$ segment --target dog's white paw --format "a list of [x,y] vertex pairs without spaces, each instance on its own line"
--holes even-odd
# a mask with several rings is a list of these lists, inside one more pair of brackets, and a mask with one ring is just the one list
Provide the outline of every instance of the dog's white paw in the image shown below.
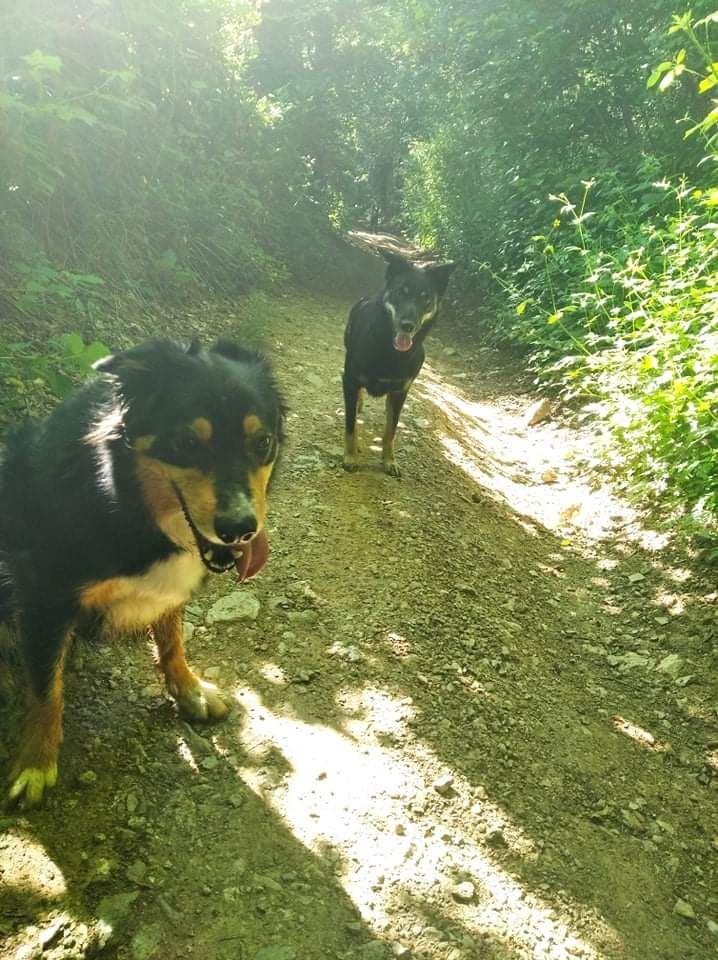
[[58,770],[57,764],[53,764],[45,769],[31,767],[25,768],[12,778],[12,783],[8,795],[9,803],[20,805],[26,809],[35,807],[41,803],[46,789],[54,786],[57,782]]
[[180,713],[187,719],[206,721],[219,721],[225,719],[229,712],[230,707],[223,693],[213,684],[197,679],[196,684],[188,688],[176,696],[176,700]]

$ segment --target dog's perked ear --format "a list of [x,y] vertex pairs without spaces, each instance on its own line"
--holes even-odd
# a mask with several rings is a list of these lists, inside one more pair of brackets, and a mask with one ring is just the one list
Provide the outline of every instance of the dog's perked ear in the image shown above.
[[389,282],[396,276],[401,273],[405,273],[411,270],[411,264],[405,259],[399,255],[383,249],[382,256],[387,263],[386,276],[386,281]]
[[210,348],[210,352],[217,354],[231,360],[241,362],[250,362],[255,360],[259,357],[256,352],[241,346],[235,342],[229,339],[221,338]]
[[426,266],[424,269],[426,274],[430,276],[436,288],[438,299],[443,296],[447,288],[450,277],[457,265],[454,262],[449,261],[445,263]]
[[97,372],[111,376],[117,381],[119,392],[128,408],[127,426],[130,433],[141,430],[142,421],[151,415],[156,404],[163,395],[168,378],[182,378],[193,358],[200,350],[199,342],[194,340],[188,349],[168,338],[159,338],[99,360],[93,366]]

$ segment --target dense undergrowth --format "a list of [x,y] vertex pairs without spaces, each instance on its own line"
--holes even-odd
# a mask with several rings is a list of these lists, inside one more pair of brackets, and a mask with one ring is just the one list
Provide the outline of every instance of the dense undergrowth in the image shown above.
[[[628,487],[645,499],[690,509],[693,521],[714,526],[718,515],[718,185],[714,126],[718,119],[716,100],[686,135],[703,134],[706,153],[692,183],[688,176],[668,177],[656,158],[645,158],[638,169],[618,178],[613,171],[581,184],[576,196],[551,195],[557,211],[545,233],[532,235],[524,247],[522,264],[512,275],[493,273],[501,294],[493,329],[530,348],[530,359],[542,381],[558,386],[564,398],[584,400],[584,410],[607,424],[604,446],[597,450],[597,462],[609,459]],[[662,62],[649,79],[650,88],[659,82],[666,88],[685,71],[692,73],[704,93],[718,85],[718,65],[713,61],[709,36],[711,24],[718,23],[718,13],[695,24],[690,16],[674,17],[673,32],[689,42],[671,60]]]
[[[413,145],[404,205],[423,242],[438,243],[465,262],[465,291],[472,297],[477,286],[483,291],[482,330],[496,340],[522,346],[539,380],[605,424],[603,445],[596,449],[596,465],[611,463],[617,476],[646,503],[677,506],[690,526],[715,528],[718,518],[718,193],[716,140],[718,67],[713,50],[718,13],[674,15],[661,58],[653,7],[643,24],[643,63],[629,55],[641,35],[637,20],[616,47],[582,43],[576,29],[544,43],[535,36],[517,41],[515,49],[546,55],[572,36],[578,43],[566,73],[573,73],[574,86],[552,86],[527,63],[526,74],[548,93],[548,107],[577,134],[571,143],[565,135],[548,142],[547,103],[526,94],[519,111],[525,128],[499,145],[479,130],[459,128],[455,115],[428,140]],[[513,151],[519,141],[526,149],[501,176],[492,165],[503,149]],[[657,116],[642,97],[660,98],[674,112],[672,118]],[[621,19],[597,12],[594,29],[614,24],[613,39],[620,36]],[[591,71],[600,109],[596,114],[584,99],[593,84],[578,77]],[[507,60],[498,60],[494,68],[508,80]],[[513,102],[516,95],[507,82],[505,97]],[[579,125],[594,116],[595,130]],[[486,222],[497,225],[487,240]],[[679,80],[688,88],[673,95]]]
[[85,370],[98,340],[115,346],[153,327],[129,318],[174,315],[200,316],[203,304],[292,284],[353,292],[363,268],[340,239],[346,228],[360,226],[399,231],[459,261],[453,291],[460,303],[481,305],[477,336],[520,345],[540,380],[606,423],[607,447],[598,453],[639,496],[673,505],[707,525],[718,518],[716,190],[716,15],[709,0],[698,0],[670,26],[675,0],[569,0],[559,5],[538,0],[511,5],[502,0],[267,0],[263,4],[207,0],[108,3],[103,0],[31,0],[0,11],[0,412],[3,423],[48,404]]

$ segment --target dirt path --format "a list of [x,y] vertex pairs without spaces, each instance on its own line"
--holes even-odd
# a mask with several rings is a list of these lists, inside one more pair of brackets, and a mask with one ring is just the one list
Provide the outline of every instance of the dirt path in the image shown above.
[[406,407],[398,453],[405,477],[399,482],[380,473],[374,439],[381,432],[382,403],[366,405],[362,471],[350,476],[341,471],[341,331],[346,304],[298,298],[267,302],[259,313],[291,407],[285,456],[271,500],[271,561],[259,580],[240,591],[260,602],[257,620],[211,623],[211,606],[233,586],[216,577],[188,611],[190,661],[237,697],[237,712],[221,727],[196,731],[176,719],[141,639],[111,646],[78,644],[70,669],[61,781],[44,811],[3,819],[0,850],[0,958],[67,960],[95,955],[142,960],[374,960],[401,957],[429,960],[708,960],[718,954],[718,709],[715,588],[681,566],[634,525],[627,509],[569,476],[568,445],[591,444],[550,423],[527,429],[522,421],[532,399],[495,353],[430,340],[430,365]]

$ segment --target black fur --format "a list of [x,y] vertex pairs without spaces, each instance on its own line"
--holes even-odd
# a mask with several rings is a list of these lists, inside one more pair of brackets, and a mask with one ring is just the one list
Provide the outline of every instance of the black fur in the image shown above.
[[[387,420],[384,442],[384,467],[390,474],[398,476],[399,472],[393,457],[393,440],[402,407],[409,389],[421,369],[425,359],[424,340],[438,318],[439,305],[454,267],[453,263],[416,265],[394,254],[386,253],[387,267],[384,288],[373,297],[360,300],[351,309],[344,337],[346,351],[343,378],[347,448],[345,467],[350,470],[356,469],[355,451],[356,416],[360,393],[363,387],[373,397],[387,396]],[[408,337],[412,343],[408,350],[398,349],[397,344],[405,345]]]
[[[139,577],[160,562],[194,547],[176,543],[161,528],[138,474],[138,438],[146,438],[142,449],[154,462],[211,477],[219,511],[229,509],[239,489],[249,497],[248,474],[275,460],[285,409],[267,361],[256,353],[223,340],[206,352],[195,342],[188,349],[170,340],[154,340],[97,363],[100,376],[71,395],[46,419],[25,425],[9,437],[0,466],[0,620],[16,617],[23,654],[35,699],[46,697],[64,637],[81,616],[81,592],[86,585],[123,577]],[[187,426],[201,416],[212,423],[211,441],[200,443]],[[211,555],[221,570],[234,565],[232,547],[213,544]],[[250,436],[243,435],[243,418],[251,412],[261,422],[262,430]],[[196,532],[198,554],[205,542]]]

